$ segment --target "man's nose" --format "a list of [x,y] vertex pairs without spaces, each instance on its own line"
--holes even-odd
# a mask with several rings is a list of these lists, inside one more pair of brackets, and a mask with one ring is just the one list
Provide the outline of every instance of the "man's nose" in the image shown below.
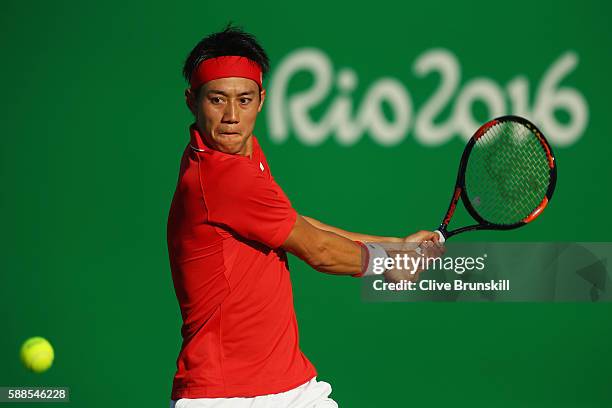
[[225,123],[238,123],[239,121],[238,112],[238,108],[235,101],[230,101],[226,106],[222,120]]

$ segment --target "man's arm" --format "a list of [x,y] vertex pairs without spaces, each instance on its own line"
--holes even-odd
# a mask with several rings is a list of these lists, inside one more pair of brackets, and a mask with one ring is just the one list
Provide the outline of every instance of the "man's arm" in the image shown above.
[[332,274],[353,275],[362,273],[362,250],[360,244],[333,232],[317,228],[298,214],[297,218],[292,230],[285,242],[281,247],[298,257],[318,271]]
[[322,230],[332,232],[336,234],[346,238],[354,241],[371,242],[389,242],[398,243],[405,242],[405,238],[376,236],[372,235],[351,232],[335,227],[325,224],[317,220],[310,217],[302,216],[302,218],[315,227]]
[[[367,254],[362,250],[362,246],[349,237],[354,237],[359,240],[369,241],[369,237],[376,239],[380,242],[384,242],[384,238],[361,234],[352,233],[327,226],[335,231],[318,228],[299,214],[292,230],[285,242],[281,247],[306,262],[317,271],[333,274],[344,275],[354,275],[362,273],[363,264]],[[437,241],[438,237],[435,232],[427,231],[421,231],[402,239],[393,237],[391,242],[410,242]],[[342,235],[333,231],[345,232],[347,236]]]

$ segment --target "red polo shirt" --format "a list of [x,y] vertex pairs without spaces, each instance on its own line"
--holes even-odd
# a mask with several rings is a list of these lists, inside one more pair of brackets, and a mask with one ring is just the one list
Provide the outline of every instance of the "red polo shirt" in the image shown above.
[[288,199],[272,177],[262,150],[253,135],[253,152],[251,157],[227,154],[210,149],[204,144],[197,130],[192,125],[190,143],[182,155],[179,177],[168,219],[168,247],[173,280],[183,319],[182,334],[183,340],[173,384],[172,399],[186,398],[249,397],[283,392],[301,385],[316,375],[315,369],[299,348],[298,331],[286,254],[279,247],[287,238],[296,220],[296,213]]

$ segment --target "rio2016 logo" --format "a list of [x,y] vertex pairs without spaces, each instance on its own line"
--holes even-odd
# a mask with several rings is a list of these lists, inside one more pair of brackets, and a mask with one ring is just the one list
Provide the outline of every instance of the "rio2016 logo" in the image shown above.
[[[439,86],[415,114],[410,91],[396,78],[383,77],[372,83],[365,92],[362,102],[353,114],[353,101],[350,94],[356,87],[358,79],[355,72],[348,68],[340,69],[334,78],[334,68],[328,56],[317,48],[303,48],[290,53],[280,63],[271,80],[267,112],[269,136],[277,143],[285,142],[291,131],[303,144],[316,146],[333,134],[339,144],[349,146],[357,143],[366,132],[380,145],[391,146],[398,144],[412,131],[417,141],[426,146],[439,146],[457,135],[467,140],[479,126],[472,113],[472,105],[477,101],[484,103],[491,118],[511,113],[529,118],[540,126],[552,144],[559,146],[569,146],[581,137],[588,123],[588,106],[584,97],[578,90],[561,85],[561,81],[575,69],[578,63],[578,55],[568,50],[551,64],[537,85],[533,106],[529,102],[530,83],[526,76],[517,75],[503,87],[490,78],[478,77],[469,80],[459,89],[461,69],[458,59],[451,51],[444,49],[431,49],[420,55],[413,64],[413,74],[420,79],[436,71],[440,76]],[[289,82],[298,72],[310,72],[314,79],[313,84],[308,90],[288,95]],[[335,84],[340,91],[319,121],[314,122],[308,112],[328,97]],[[447,120],[441,123],[434,120],[450,103],[451,113]],[[382,109],[383,103],[387,103],[393,112],[393,120],[386,119]],[[568,121],[561,122],[555,116],[555,111],[565,111]]]

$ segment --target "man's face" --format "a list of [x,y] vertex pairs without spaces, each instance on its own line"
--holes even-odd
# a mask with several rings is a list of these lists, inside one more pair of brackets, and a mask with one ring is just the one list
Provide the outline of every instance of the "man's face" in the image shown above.
[[189,106],[196,117],[196,122],[207,142],[211,147],[224,153],[246,155],[252,154],[252,142],[251,138],[257,115],[261,110],[265,96],[265,91],[260,92],[258,85],[250,79],[234,77],[212,80],[203,85],[196,101],[188,98]]

